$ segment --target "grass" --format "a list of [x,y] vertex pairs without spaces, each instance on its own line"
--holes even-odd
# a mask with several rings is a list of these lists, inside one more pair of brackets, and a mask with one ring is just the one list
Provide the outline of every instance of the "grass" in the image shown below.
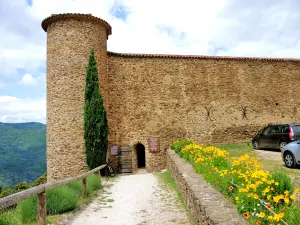
[[[101,188],[101,184],[99,176],[93,174],[87,177],[87,190],[88,198],[81,198],[82,186],[81,181],[74,182],[65,186],[56,188],[47,192],[47,216],[47,222],[59,220],[60,214],[73,211],[82,205],[90,201],[91,198],[94,193]],[[17,204],[16,208],[13,210],[7,211],[0,214],[0,225],[27,225],[36,224],[37,212],[37,196],[33,196]]]
[[177,187],[177,186],[170,173],[171,172],[165,171],[167,172],[158,172],[153,174],[156,175],[162,183],[163,183],[168,187],[177,193],[177,195],[180,201],[180,203],[184,205],[184,199],[181,194],[178,188]]
[[[181,193],[177,186],[175,181],[173,179],[169,171],[164,171],[166,172],[161,172],[153,173],[154,175],[158,177],[159,181],[165,185],[166,187],[171,189],[171,190],[176,192],[179,200],[180,202],[181,207],[184,207],[185,209],[184,199],[181,194]],[[195,225],[199,225],[193,219],[190,214],[187,214],[188,217],[191,224]]]
[[[266,159],[261,157],[257,157],[262,164],[264,169],[274,172],[283,172],[290,176],[294,185],[294,188],[300,188],[300,181],[299,177],[300,175],[300,169],[292,169],[285,167],[283,161]],[[235,157],[244,154],[248,154],[251,156],[259,156],[257,152],[254,150],[250,144],[225,144],[223,145],[218,145],[217,147],[227,150],[231,156]],[[300,202],[297,202],[294,207],[289,210],[290,215],[286,215],[289,219],[289,223],[294,224],[299,224],[300,206]]]
[[228,151],[231,157],[235,157],[239,156],[243,154],[249,154],[249,156],[254,156],[255,154],[255,153],[251,145],[251,143],[240,143],[238,144],[226,144],[216,145],[217,148],[223,149]]
[[263,158],[259,157],[256,151],[252,149],[251,143],[245,143],[241,144],[228,144],[216,145],[216,147],[226,150],[229,152],[230,156],[235,157],[245,154],[249,154],[251,156],[256,156],[263,165],[263,168],[270,171],[275,172],[284,172],[288,174],[292,179],[296,188],[300,188],[300,181],[298,177],[300,176],[300,170],[298,169],[290,169],[284,166],[284,165],[283,161],[273,160]]

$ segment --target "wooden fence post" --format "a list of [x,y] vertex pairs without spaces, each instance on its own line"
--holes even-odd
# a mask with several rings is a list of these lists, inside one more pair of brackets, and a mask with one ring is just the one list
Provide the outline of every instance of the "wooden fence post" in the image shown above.
[[87,195],[87,182],[86,177],[82,179],[82,196],[84,199]]
[[41,225],[47,225],[46,220],[46,212],[47,214],[46,207],[46,193],[45,191],[43,192],[38,194],[37,202],[38,212],[38,224]]

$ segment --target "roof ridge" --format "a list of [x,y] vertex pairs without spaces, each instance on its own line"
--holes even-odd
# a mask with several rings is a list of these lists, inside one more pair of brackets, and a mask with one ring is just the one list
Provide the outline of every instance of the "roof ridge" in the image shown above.
[[300,58],[278,58],[258,57],[251,57],[231,56],[215,56],[195,55],[186,55],[166,54],[154,54],[134,53],[119,53],[107,51],[108,55],[114,56],[129,57],[148,58],[186,58],[205,59],[218,59],[237,60],[253,60],[272,61],[291,61],[300,62]]

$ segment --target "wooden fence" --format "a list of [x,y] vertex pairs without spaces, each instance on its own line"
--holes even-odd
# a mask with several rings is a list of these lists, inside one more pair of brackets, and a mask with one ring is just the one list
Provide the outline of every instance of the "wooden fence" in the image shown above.
[[38,225],[46,225],[46,209],[47,205],[46,196],[46,192],[49,190],[69,184],[75,182],[79,180],[82,180],[82,196],[85,197],[87,196],[87,182],[86,177],[91,174],[94,173],[98,172],[102,169],[106,167],[107,165],[105,164],[87,172],[77,176],[64,179],[56,181],[49,183],[39,185],[28,189],[21,192],[16,193],[0,199],[0,210],[16,204],[21,201],[26,199],[32,196],[37,194],[38,198],[37,199]]

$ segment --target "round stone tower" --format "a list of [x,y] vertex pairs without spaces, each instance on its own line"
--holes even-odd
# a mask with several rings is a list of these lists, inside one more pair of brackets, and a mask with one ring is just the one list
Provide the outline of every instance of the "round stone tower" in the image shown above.
[[91,48],[95,49],[95,56],[99,73],[99,84],[101,93],[106,107],[108,102],[107,96],[108,92],[107,63],[107,41],[108,37],[111,33],[111,26],[105,21],[90,14],[54,14],[42,21],[42,27],[47,33],[47,140],[47,173],[48,181],[51,181],[77,175],[86,171],[87,169],[84,145],[84,94],[86,69],[88,62]]

